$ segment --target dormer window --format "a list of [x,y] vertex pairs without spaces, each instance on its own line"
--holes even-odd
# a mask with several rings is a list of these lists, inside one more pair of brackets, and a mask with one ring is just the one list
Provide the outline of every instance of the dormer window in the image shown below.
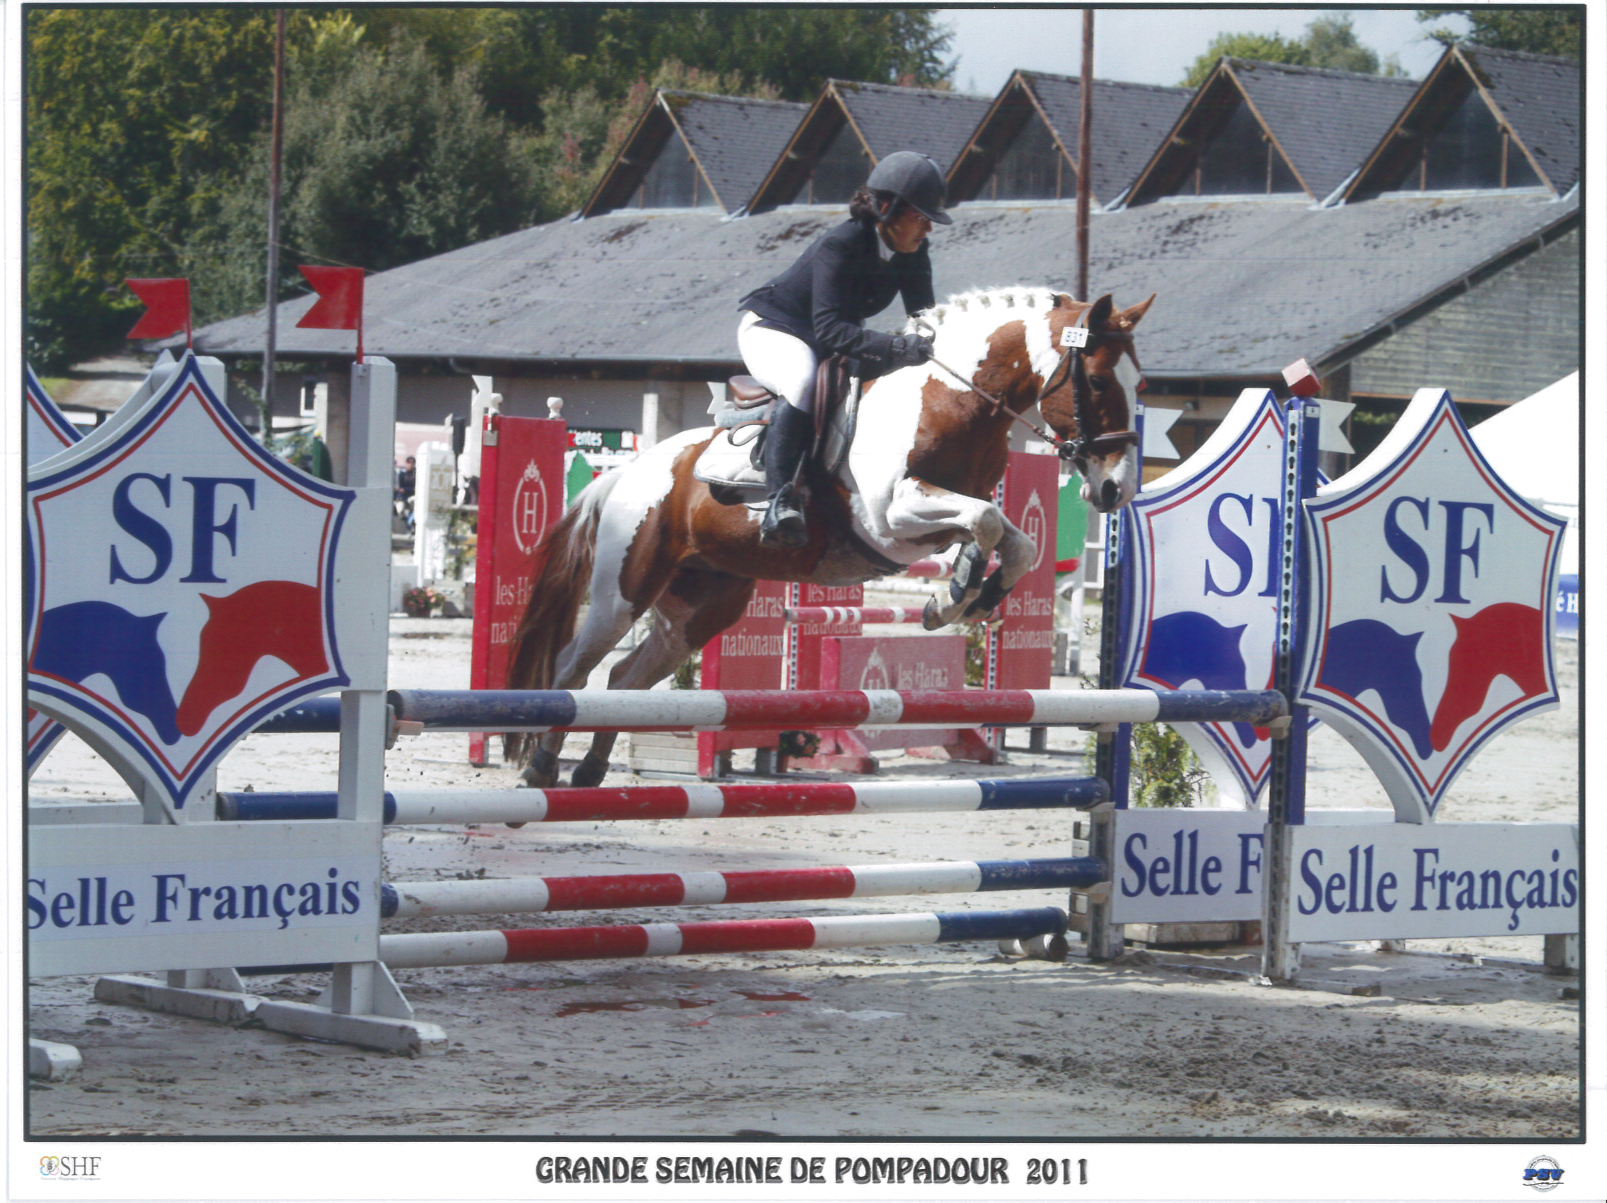
[[1492,189],[1540,186],[1541,182],[1507,130],[1502,128],[1480,94],[1472,91],[1450,115],[1444,127],[1424,145],[1415,173],[1409,173],[1402,187],[1421,190]]
[[992,200],[1040,200],[1059,199],[1076,194],[1076,175],[1057,144],[1048,126],[1034,111],[1027,119],[1007,150],[1001,154],[980,195]]
[[871,160],[851,127],[844,123],[832,138],[792,201],[801,204],[845,204],[866,180],[872,167]]
[[698,208],[714,206],[717,201],[701,174],[686,142],[678,131],[672,131],[670,138],[651,166],[643,175],[629,202],[621,206],[625,208],[657,209],[670,208]]
[[1196,154],[1192,172],[1185,175],[1179,193],[1201,196],[1295,193],[1304,191],[1288,167],[1280,152],[1247,105],[1239,102],[1221,128]]

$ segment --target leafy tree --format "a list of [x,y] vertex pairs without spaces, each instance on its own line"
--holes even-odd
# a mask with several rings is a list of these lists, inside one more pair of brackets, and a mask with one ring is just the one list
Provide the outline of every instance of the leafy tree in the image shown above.
[[120,285],[126,276],[175,274],[182,248],[199,220],[215,209],[271,104],[271,25],[263,10],[240,8],[178,9],[104,7],[79,9],[32,9],[27,15],[27,279],[29,309],[26,333],[29,357],[43,370],[58,369],[122,336],[140,306]]
[[[623,7],[574,5],[289,9],[282,262],[326,259],[379,269],[471,242],[573,209],[655,85],[806,99],[831,77],[944,86],[954,70],[944,59],[951,36],[930,9],[657,4]],[[139,306],[120,284],[129,275],[190,275],[199,322],[260,306],[265,255],[267,131],[271,113],[273,9],[221,6],[34,8],[26,14],[27,354],[41,370],[58,370],[121,340]]]
[[1309,24],[1302,39],[1288,40],[1277,34],[1227,33],[1218,35],[1193,63],[1182,81],[1183,86],[1196,88],[1206,80],[1222,57],[1395,76],[1405,74],[1393,59],[1382,64],[1376,52],[1360,44],[1355,35],[1352,19],[1343,13],[1320,17]]
[[1444,26],[1427,30],[1427,35],[1447,45],[1466,41],[1496,49],[1516,50],[1562,57],[1578,63],[1582,59],[1582,18],[1580,8],[1453,8],[1418,10],[1417,20],[1425,24],[1455,15],[1465,18],[1471,26],[1465,37]]

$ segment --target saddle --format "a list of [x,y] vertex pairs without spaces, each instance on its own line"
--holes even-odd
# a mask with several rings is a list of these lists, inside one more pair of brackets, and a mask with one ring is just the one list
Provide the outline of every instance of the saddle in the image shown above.
[[[693,470],[693,477],[711,485],[711,495],[722,504],[756,503],[764,500],[763,447],[774,405],[787,403],[749,375],[730,377],[727,386],[728,405],[715,414],[715,423],[722,430],[700,456]],[[843,356],[830,356],[817,366],[814,413],[815,435],[808,458],[831,476],[841,467],[853,438],[861,385],[854,371],[855,361]]]

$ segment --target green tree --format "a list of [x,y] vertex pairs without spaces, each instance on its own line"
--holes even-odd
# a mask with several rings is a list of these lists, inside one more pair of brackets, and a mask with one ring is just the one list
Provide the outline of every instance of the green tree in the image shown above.
[[1419,10],[1416,19],[1425,24],[1452,16],[1464,17],[1471,26],[1465,37],[1443,26],[1427,30],[1426,35],[1447,45],[1465,41],[1496,49],[1517,50],[1566,58],[1576,62],[1582,61],[1582,10],[1578,8],[1447,8]]
[[104,7],[76,9],[32,9],[27,15],[27,323],[28,356],[43,370],[57,370],[124,334],[140,306],[120,285],[125,276],[176,274],[185,242],[221,202],[253,134],[261,127],[271,103],[271,26],[264,10],[240,8],[176,9]]
[[1393,59],[1381,65],[1376,52],[1360,44],[1355,35],[1352,19],[1347,14],[1333,14],[1317,18],[1307,26],[1304,36],[1293,41],[1276,34],[1226,33],[1217,36],[1191,66],[1181,82],[1183,86],[1196,88],[1207,79],[1222,57],[1395,76],[1405,74]]

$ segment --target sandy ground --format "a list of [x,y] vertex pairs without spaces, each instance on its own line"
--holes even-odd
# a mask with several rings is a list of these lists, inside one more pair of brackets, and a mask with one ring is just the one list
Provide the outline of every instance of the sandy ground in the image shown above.
[[[37,980],[29,992],[31,1034],[80,1048],[84,1068],[71,1082],[32,1084],[27,1118],[31,1135],[412,1136],[1055,1138],[1569,1138],[1580,1134],[1580,1018],[1575,979],[1540,973],[1540,939],[1420,941],[1401,953],[1315,944],[1305,949],[1300,989],[1253,985],[1260,954],[1131,951],[1115,965],[1092,965],[1079,952],[1062,964],[1003,957],[989,944],[400,971],[397,976],[420,1017],[448,1032],[448,1052],[418,1060],[95,1003],[90,978]],[[387,830],[384,852],[394,879],[1069,855],[1071,818],[1029,811],[866,819],[853,817]],[[1443,820],[1578,820],[1577,655],[1567,642],[1558,650],[1564,705],[1499,738],[1463,775],[1441,813]],[[221,764],[220,789],[334,789],[335,737],[250,737]],[[469,660],[468,621],[392,619],[392,686],[465,687]],[[511,769],[468,767],[461,735],[404,740],[387,757],[389,786],[512,785]],[[1354,751],[1324,729],[1313,737],[1310,806],[1385,806],[1383,794]],[[127,790],[70,736],[33,779],[35,797],[124,797]],[[790,915],[1043,905],[1042,893],[788,904]],[[309,1001],[323,984],[315,974],[252,979],[260,994]],[[883,763],[891,776],[976,775],[977,767],[901,757]],[[1077,762],[1013,752],[1006,773],[1077,771]],[[546,916],[491,916],[445,921],[466,928],[541,926]],[[677,918],[733,918],[778,911],[712,906]],[[552,925],[641,919],[617,914],[550,916]],[[1068,731],[1054,741],[1073,749],[1084,737]]]

